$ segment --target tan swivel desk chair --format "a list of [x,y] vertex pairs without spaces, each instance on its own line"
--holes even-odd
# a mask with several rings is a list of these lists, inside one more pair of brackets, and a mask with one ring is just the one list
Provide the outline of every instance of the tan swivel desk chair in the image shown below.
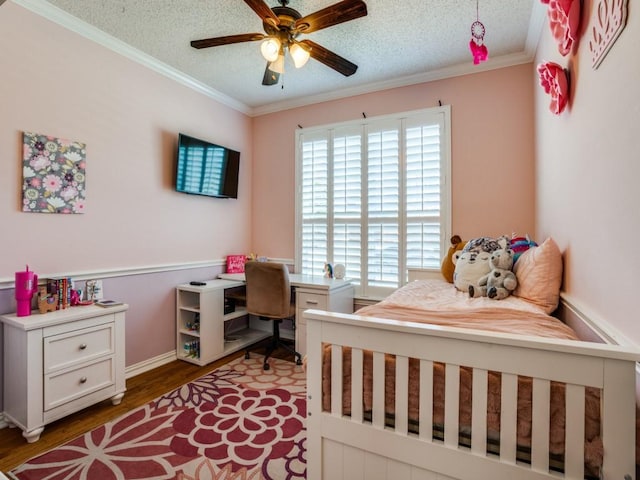
[[[283,319],[295,317],[295,304],[292,303],[288,269],[285,264],[266,262],[250,261],[245,264],[246,298],[247,312],[258,317],[263,320],[271,320],[273,325],[273,333],[266,351],[263,366],[264,370],[269,370],[268,359],[276,348],[282,347],[290,352],[295,356],[297,365],[301,365],[301,355],[290,346],[282,342],[280,338],[280,325]],[[248,348],[244,357],[249,358]]]

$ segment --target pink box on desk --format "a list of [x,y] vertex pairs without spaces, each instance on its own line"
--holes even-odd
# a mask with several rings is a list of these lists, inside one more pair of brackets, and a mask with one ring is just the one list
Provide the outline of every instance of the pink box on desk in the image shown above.
[[244,273],[245,269],[245,264],[247,259],[246,255],[227,255],[226,273]]

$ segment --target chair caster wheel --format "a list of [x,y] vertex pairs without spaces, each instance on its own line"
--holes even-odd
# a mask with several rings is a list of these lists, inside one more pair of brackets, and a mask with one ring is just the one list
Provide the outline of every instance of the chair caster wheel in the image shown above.
[[250,360],[250,356],[249,352],[246,352],[244,358],[248,360],[249,358]]
[[301,366],[303,364],[301,359],[297,359],[296,361],[296,365]]
[[263,370],[265,370],[265,371],[270,369],[270,365],[268,363],[264,363],[263,366]]

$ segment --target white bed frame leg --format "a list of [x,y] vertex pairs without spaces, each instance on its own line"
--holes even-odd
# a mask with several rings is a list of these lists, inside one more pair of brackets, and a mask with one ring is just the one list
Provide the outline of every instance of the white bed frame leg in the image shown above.
[[[635,374],[635,364],[614,360],[607,360],[604,365],[604,372],[605,386],[602,397],[602,417],[608,420],[602,424],[602,439],[605,446],[605,450],[603,465],[602,478],[606,480],[611,479],[635,480],[635,464],[631,459],[635,458],[635,422],[629,419],[635,419],[636,414],[635,397],[635,386],[627,380]],[[614,438],[625,438],[629,440],[621,444],[616,444],[610,440]],[[614,448],[607,448],[606,446],[614,444]]]
[[[307,354],[306,375],[307,381],[307,480],[321,480],[323,451],[322,453],[322,441],[320,433],[322,428],[320,412],[322,407],[321,403],[322,399],[322,345],[318,342],[307,342],[308,347]],[[321,338],[321,325],[318,321],[308,325],[307,334],[307,338]]]

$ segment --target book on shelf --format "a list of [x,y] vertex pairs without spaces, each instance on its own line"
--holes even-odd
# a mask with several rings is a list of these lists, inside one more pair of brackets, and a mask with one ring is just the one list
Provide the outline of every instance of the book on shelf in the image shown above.
[[95,302],[95,305],[102,307],[111,307],[121,305],[123,305],[123,302],[121,302],[113,300],[106,299],[102,299]]

